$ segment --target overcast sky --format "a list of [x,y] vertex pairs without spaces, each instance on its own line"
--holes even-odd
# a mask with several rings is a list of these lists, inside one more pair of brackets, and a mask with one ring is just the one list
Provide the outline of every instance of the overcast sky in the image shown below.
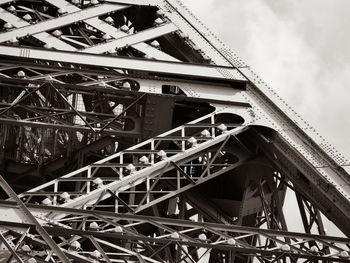
[[[350,20],[350,0],[310,0],[304,1],[298,0],[182,0],[192,11],[199,18],[259,75],[306,120],[313,126],[349,160],[350,154]],[[294,214],[287,211],[288,216],[300,224],[292,224],[292,230],[300,231],[301,221]],[[329,234],[338,235],[337,230],[329,223],[325,223]],[[289,194],[288,201],[292,203],[294,197]]]
[[183,0],[184,4],[190,8],[198,17],[259,75],[283,98],[330,142],[345,156],[349,159],[350,155],[350,31],[350,0],[310,0],[306,1],[288,0]]

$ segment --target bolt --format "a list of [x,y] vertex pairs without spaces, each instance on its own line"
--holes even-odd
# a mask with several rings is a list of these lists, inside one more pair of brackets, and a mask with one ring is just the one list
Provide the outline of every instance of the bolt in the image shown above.
[[52,32],[53,35],[57,37],[60,37],[62,35],[62,31],[58,30],[56,30]]
[[97,178],[93,180],[93,183],[98,187],[96,188],[101,188],[103,186],[103,182],[101,178],[97,177]]
[[94,221],[90,223],[89,228],[95,230],[97,230],[99,227],[99,225]]
[[70,200],[70,196],[67,192],[63,192],[60,196],[65,202],[68,202]]
[[113,229],[114,231],[114,232],[118,233],[122,233],[123,232],[123,228],[121,226],[117,226]]
[[22,251],[27,253],[31,251],[31,249],[28,245],[24,244],[26,245],[23,245],[21,249],[22,249]]
[[142,156],[139,160],[140,162],[144,164],[148,164],[149,163],[149,159],[145,156]]
[[110,24],[112,24],[114,21],[112,17],[109,16],[105,18],[104,21]]
[[46,199],[42,200],[42,204],[45,205],[50,206],[48,205],[52,205],[52,200],[51,202],[50,198],[44,198]]
[[124,25],[119,29],[124,32],[128,32],[129,31],[129,27],[126,25]]
[[73,241],[70,245],[73,249],[77,250],[81,248],[81,244],[77,241]]
[[13,25],[10,23],[5,23],[4,26],[5,29],[9,29],[13,28]]
[[27,14],[24,16],[23,15],[23,19],[27,21],[30,21],[32,19],[31,15]]
[[192,146],[193,147],[197,145],[197,141],[194,137],[190,137],[192,138],[188,139],[188,141]]
[[132,164],[129,164],[124,168],[130,172],[130,174],[134,173],[136,171],[136,167]]
[[290,246],[287,244],[285,244],[281,246],[281,250],[284,251],[290,251]]
[[340,252],[339,257],[346,258],[350,257],[349,256],[349,253],[348,252],[344,250],[345,251],[341,251],[341,254]]
[[207,238],[207,236],[203,233],[201,234],[197,237],[201,240],[206,240]]
[[57,10],[58,14],[62,15],[62,14],[66,13],[66,10],[62,8],[60,8]]
[[94,250],[91,254],[92,257],[96,258],[100,258],[101,257],[101,253],[97,250]]
[[227,126],[224,124],[220,124],[217,128],[223,133],[225,133],[227,130]]
[[172,237],[170,238],[179,239],[180,235],[179,237],[179,233],[175,232],[173,232],[170,236]]
[[236,245],[236,240],[232,238],[229,238],[227,241],[228,244],[231,245]]
[[25,77],[25,72],[21,70],[17,72],[17,76],[22,78]]
[[161,156],[161,160],[164,160],[167,156],[166,152],[164,150],[160,150],[157,154],[160,158]]
[[154,21],[156,25],[159,25],[165,22],[160,18],[158,18]]
[[112,39],[111,38],[111,36],[110,35],[106,33],[106,34],[103,35],[103,39],[106,40]]
[[150,45],[156,48],[159,48],[160,47],[160,43],[156,40],[155,40],[151,42]]
[[204,129],[201,133],[201,136],[206,137],[210,137],[210,132],[209,131],[205,129],[205,131]]

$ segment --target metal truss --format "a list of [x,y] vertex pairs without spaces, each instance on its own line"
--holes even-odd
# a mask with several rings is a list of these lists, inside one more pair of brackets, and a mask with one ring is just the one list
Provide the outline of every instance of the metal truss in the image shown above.
[[[263,262],[285,260],[296,262],[303,259],[309,261],[326,259],[330,262],[347,262],[346,249],[349,239],[288,232],[282,205],[288,180],[266,173],[259,177],[249,178],[256,182],[246,187],[241,210],[237,216],[232,217],[208,201],[201,203],[197,193],[188,191],[230,171],[251,163],[264,163],[259,153],[250,149],[245,138],[239,135],[248,132],[247,127],[236,123],[225,124],[218,122],[220,114],[210,114],[118,153],[17,196],[2,178],[1,185],[10,197],[16,200],[18,207],[5,202],[0,206],[5,219],[2,223],[5,237],[13,242],[18,239],[31,249],[25,255],[18,244],[18,252],[12,251],[14,257],[42,259],[62,260],[56,251],[57,247],[51,246],[41,231],[46,231],[54,241],[59,237],[61,241],[56,244],[65,257],[86,263],[93,258],[109,262],[117,262],[125,260],[151,262],[197,262],[222,259],[225,263],[235,260],[256,259]],[[261,210],[255,228],[240,227],[246,216]],[[33,251],[34,245],[39,245],[50,248],[46,255]],[[164,213],[180,219],[170,219],[158,217]],[[6,230],[10,226],[23,229],[19,232]],[[133,214],[148,213],[152,210],[153,216],[137,216]],[[255,207],[251,212],[243,207],[248,206],[252,209],[252,200]],[[221,224],[205,223],[212,220]],[[175,149],[169,149],[169,144],[173,145]],[[195,218],[196,223],[188,220]]]
[[[350,177],[343,167],[347,161],[321,137],[253,72],[177,0],[85,0],[3,1],[0,5],[0,196],[0,262],[194,262],[199,263],[254,262],[350,262],[350,227]],[[323,220],[326,216],[344,235],[338,237],[328,235]],[[290,210],[300,217],[301,233],[290,231],[296,225],[290,218]]]
[[[44,228],[51,237],[60,239],[58,245],[67,257],[78,262],[92,262],[97,259],[103,262],[123,262],[127,261],[156,262],[164,262],[168,260],[172,262],[203,262],[209,254],[213,255],[212,260],[220,258],[225,261],[248,256],[263,262],[272,262],[287,257],[292,263],[300,260],[313,262],[325,259],[329,262],[348,262],[348,259],[341,257],[345,247],[350,243],[348,238],[320,236],[315,235],[255,228],[213,223],[209,223],[160,217],[125,214],[119,214],[101,211],[94,211],[37,205],[27,205],[28,209],[45,224]],[[40,257],[54,257],[47,248],[48,246],[40,235],[35,232],[36,224],[21,222],[1,222],[4,228],[12,228],[13,230],[6,232],[6,238],[17,247],[12,256],[27,258],[36,255]],[[1,209],[16,210],[14,202],[1,202]],[[43,214],[58,214],[61,220],[54,220],[39,216]],[[330,247],[332,252],[325,253],[317,247]],[[256,239],[259,245],[251,246],[249,239]],[[144,235],[145,231],[151,231],[157,229],[153,235]],[[46,254],[42,252],[45,248]]]
[[[115,212],[119,212],[120,207],[136,213],[157,203],[175,196],[235,168],[251,157],[249,153],[241,153],[242,149],[231,150],[227,152],[222,152],[230,138],[246,129],[245,127],[235,129],[239,124],[232,123],[227,126],[222,123],[217,123],[218,115],[211,114],[179,127],[106,158],[21,194],[20,198],[25,198],[27,202],[49,202],[55,206],[61,204],[66,207],[85,208],[93,206],[97,209],[98,203],[111,196],[115,201],[111,206]],[[140,203],[129,204],[117,195],[126,195],[128,200],[132,199]],[[72,191],[60,191],[66,188],[67,182],[72,187]],[[219,160],[228,158],[228,163],[222,164]],[[139,190],[133,190],[137,186]]]

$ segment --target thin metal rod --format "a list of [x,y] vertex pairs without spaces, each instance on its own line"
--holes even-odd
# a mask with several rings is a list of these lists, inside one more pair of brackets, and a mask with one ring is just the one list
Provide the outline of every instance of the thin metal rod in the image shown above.
[[144,97],[145,97],[146,93],[145,93],[136,100],[133,102],[120,113],[107,123],[100,131],[101,132],[105,129],[113,122],[119,118],[123,114],[138,102]]
[[192,184],[196,184],[196,183],[188,174],[183,171],[184,170],[180,168],[175,162],[171,161],[171,163],[176,169],[177,170]]

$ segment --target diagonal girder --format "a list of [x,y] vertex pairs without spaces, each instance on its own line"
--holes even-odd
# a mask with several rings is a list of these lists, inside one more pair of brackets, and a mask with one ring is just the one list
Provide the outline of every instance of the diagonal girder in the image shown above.
[[[83,1],[48,0],[43,2],[33,1],[5,1],[1,2],[8,24],[1,29],[7,34],[28,27],[35,28],[34,32],[16,39],[8,39],[12,47],[2,46],[5,51],[16,49],[16,57],[3,52],[0,71],[2,77],[0,94],[5,98],[0,103],[0,111],[4,111],[0,118],[1,139],[0,169],[24,171],[21,175],[4,174],[14,189],[25,191],[24,183],[44,183],[34,191],[24,192],[21,196],[25,205],[45,229],[69,259],[79,262],[221,262],[349,262],[349,239],[326,236],[321,219],[324,214],[348,236],[349,206],[349,177],[342,167],[346,162],[324,143],[324,139],[317,134],[224,45],[176,0],[158,1],[137,0]],[[39,262],[60,261],[35,230],[35,225],[21,216],[18,203],[0,201],[0,212],[3,255],[19,256],[25,261],[33,257]],[[120,130],[117,106],[120,113],[130,102],[147,93],[157,96],[169,96],[162,109],[158,100],[147,100],[148,104],[138,104],[129,114],[144,120],[139,127],[145,127],[132,140]],[[39,90],[38,96],[22,99],[37,83],[50,82],[59,92],[52,95],[76,96],[76,100],[69,100],[70,107],[60,108],[50,94]],[[299,199],[300,211],[306,234],[285,231],[294,225],[284,213],[292,208],[287,191],[294,191]],[[210,118],[204,117],[190,124],[182,125],[183,113],[189,111],[186,117],[192,121],[196,109],[200,110],[204,103],[217,111]],[[50,174],[51,162],[43,163],[51,154],[51,142],[60,144],[56,151],[62,170]],[[125,10],[94,16],[86,15],[90,10],[109,5],[125,5]],[[148,131],[159,124],[153,120],[168,121],[172,116],[175,120],[167,126],[168,133],[154,137],[154,133],[144,137]],[[241,117],[242,121],[232,122],[219,118],[219,112],[236,114],[231,120]],[[110,159],[95,163],[62,177],[56,177],[110,155]],[[32,55],[43,50],[21,46],[43,46],[44,42],[47,53],[43,57]],[[75,14],[85,14],[83,19],[77,18],[78,24],[66,23]],[[154,60],[189,61],[193,63],[171,63]],[[81,52],[80,56],[73,52],[59,52],[72,48]],[[140,92],[126,90],[134,83]],[[57,27],[48,27],[50,21],[58,21]],[[271,134],[261,126],[273,128],[275,135]],[[165,118],[165,109],[172,110],[174,105],[174,111]],[[150,109],[145,119],[143,110],[145,105]],[[51,54],[62,57],[63,61],[56,61]],[[94,142],[99,151],[91,151],[82,148],[94,148]],[[143,144],[138,142],[147,137],[153,137]],[[78,241],[82,247],[74,247],[73,241]],[[313,235],[316,227],[320,228],[319,235]],[[237,228],[236,224],[253,226]],[[85,51],[104,55],[93,56]],[[84,55],[92,61],[84,62]],[[12,162],[14,157],[23,162]],[[112,133],[107,137],[101,137],[106,133]],[[123,56],[135,57],[124,60]],[[207,222],[224,223],[215,225]],[[179,129],[169,130],[180,125]],[[76,205],[77,209],[67,208]]]
[[60,17],[45,21],[39,23],[35,25],[30,25],[16,29],[15,30],[3,33],[0,34],[0,42],[4,42],[9,40],[13,38],[18,38],[26,36],[28,34],[34,34],[39,33],[50,30],[77,22],[86,19],[94,17],[105,14],[111,12],[117,11],[129,7],[125,5],[106,4],[102,4],[102,5],[85,9],[74,13],[65,15]]
[[[35,38],[47,44],[49,43],[53,47],[62,50],[73,51],[76,49],[75,48],[61,40],[57,38],[46,32],[41,32],[33,35]],[[8,23],[11,23],[14,27],[18,28],[25,27],[30,25],[29,23],[19,18],[13,14],[7,11],[2,8],[0,8],[0,18]]]
[[336,185],[329,184],[325,179],[320,176],[318,171],[310,163],[306,162],[300,154],[296,151],[278,134],[272,131],[270,131],[267,136],[258,133],[257,140],[258,144],[269,159],[281,172],[287,176],[299,192],[309,200],[340,228],[348,236],[350,232],[348,221],[350,220],[350,204],[346,199],[346,195],[337,188]]
[[[142,42],[134,42],[130,42],[130,40],[139,38],[129,34],[117,29],[111,25],[100,19],[95,17],[84,21],[87,24],[97,29],[115,39],[116,40],[102,44],[83,49],[82,52],[95,53],[101,53],[109,51],[113,49],[122,43],[121,47],[127,45],[136,44],[132,46],[142,52],[146,54],[151,54],[151,56],[157,59],[163,60],[176,61],[173,57],[143,42],[150,38],[147,33],[141,33],[141,37],[142,36],[146,35],[146,38],[142,39]],[[69,13],[76,12],[80,10],[78,7],[63,0],[48,0],[48,2],[57,7],[65,10]],[[155,38],[156,36],[160,36],[158,32],[160,31],[164,34],[172,32],[176,28],[173,24],[169,23],[165,26],[160,26],[160,28],[153,28],[151,36],[151,38]],[[127,3],[130,2],[131,5],[136,4],[142,4],[133,1],[127,1]],[[148,2],[147,6],[151,5]],[[115,3],[119,3],[117,0]]]
[[86,48],[81,50],[81,52],[88,53],[100,54],[108,51],[112,49],[113,50],[122,48],[126,46],[132,46],[136,44],[140,43],[162,36],[173,32],[177,30],[177,27],[171,23],[167,23],[156,27],[149,29],[144,30],[140,32],[128,35],[128,34],[117,39],[101,44]]
[[[67,182],[74,182],[80,186],[79,193],[72,192],[70,197],[61,205],[71,207],[80,207],[93,204],[98,200],[104,200],[111,195],[105,190],[114,191],[122,191],[127,189],[131,186],[135,186],[157,177],[159,173],[163,174],[175,167],[169,166],[168,162],[185,162],[194,158],[198,157],[198,153],[212,147],[225,141],[227,137],[240,133],[246,130],[244,126],[235,129],[236,124],[227,124],[231,130],[221,133],[219,128],[221,123],[215,123],[215,114],[211,114],[198,119],[188,125],[181,126],[126,150],[110,156],[95,163],[68,174],[22,194],[21,197],[29,196],[37,198],[41,196],[45,198],[51,195],[52,202],[57,206],[61,186]],[[190,136],[187,134],[194,128],[194,124],[204,120],[210,121],[210,125],[203,123],[195,130],[200,131],[209,127],[212,129],[212,137],[205,137],[196,135]],[[94,175],[102,168],[112,169],[116,178],[107,178],[99,177],[100,182],[97,188],[92,188],[92,181],[98,176]],[[196,182],[197,185],[217,176],[226,171],[232,169],[244,161],[232,165],[228,164],[219,166],[222,171],[213,174],[207,173]],[[172,141],[180,147],[178,151],[170,150],[159,148],[163,142],[167,143]],[[140,154],[138,148],[145,155],[136,162],[128,162],[127,159],[135,159]],[[178,193],[174,192],[164,198],[168,199]],[[182,188],[179,192],[187,190],[192,184],[186,188]],[[193,145],[193,139],[199,142]]]

